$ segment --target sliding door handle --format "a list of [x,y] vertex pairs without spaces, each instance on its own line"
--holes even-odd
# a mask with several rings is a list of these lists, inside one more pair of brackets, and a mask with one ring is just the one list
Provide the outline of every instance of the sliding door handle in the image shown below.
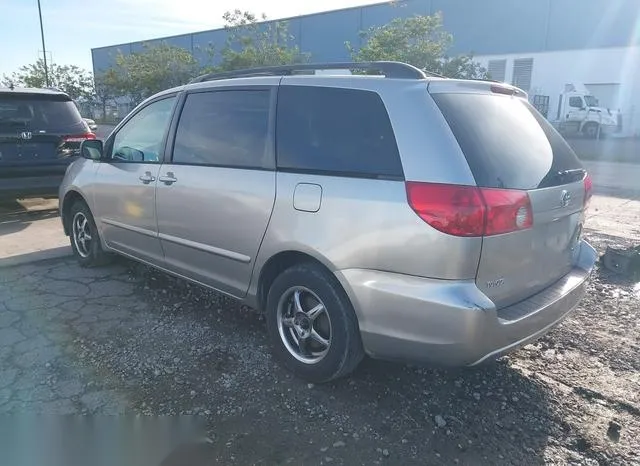
[[139,180],[145,184],[148,184],[154,181],[155,181],[155,177],[152,176],[151,172],[147,171],[144,175],[139,176]]
[[165,183],[166,185],[170,185],[176,182],[177,180],[178,179],[174,176],[173,172],[167,172],[167,174],[159,177],[159,181]]

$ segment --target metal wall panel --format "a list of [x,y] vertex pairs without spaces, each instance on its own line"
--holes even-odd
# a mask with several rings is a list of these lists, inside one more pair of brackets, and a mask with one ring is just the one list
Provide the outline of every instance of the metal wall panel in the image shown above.
[[432,0],[406,0],[389,3],[374,5],[368,7],[362,8],[362,16],[361,29],[366,30],[372,27],[384,25],[394,18],[404,18],[419,15],[426,15],[430,14]]
[[131,44],[125,44],[109,47],[105,47],[97,49],[92,49],[93,70],[94,74],[98,74],[102,71],[106,70],[114,66],[116,62],[116,58],[119,53],[126,54],[131,53]]
[[311,53],[313,61],[338,61],[349,60],[350,57],[345,45],[346,40],[352,43],[359,43],[360,19],[361,9],[346,10],[305,17],[301,17],[301,33],[300,42],[302,51]]
[[609,47],[620,47],[640,44],[640,0],[591,0],[587,1],[571,0],[552,0],[549,11],[549,27],[545,45],[547,50],[564,50]]
[[453,35],[453,46],[450,54],[472,53],[477,54],[496,54],[539,51],[544,47],[548,6],[549,0],[489,0],[479,1],[457,0],[433,0],[431,14],[439,11],[443,13],[445,29]]
[[215,31],[210,31],[198,33],[192,35],[193,53],[197,61],[203,64],[209,64],[210,56],[207,50],[212,46],[216,52],[215,62],[210,64],[215,64],[219,59],[218,53],[225,45],[227,34],[226,30],[213,30]]

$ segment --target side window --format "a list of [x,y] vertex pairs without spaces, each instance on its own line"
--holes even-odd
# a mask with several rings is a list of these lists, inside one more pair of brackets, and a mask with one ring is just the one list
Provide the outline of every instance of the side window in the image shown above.
[[232,167],[269,168],[274,164],[270,161],[272,154],[268,149],[270,90],[222,90],[189,94],[184,105],[178,125],[173,152],[172,162],[179,164],[224,166]]
[[284,85],[279,89],[277,112],[277,162],[279,168],[333,174],[364,176],[404,177],[395,138],[386,109],[379,95],[375,92],[337,88]]
[[569,102],[569,106],[573,108],[578,108],[580,109],[584,107],[583,101],[581,97],[570,97]]
[[160,163],[162,153],[164,136],[171,117],[176,97],[172,96],[168,98],[151,103],[131,118],[115,135],[111,157],[115,161],[150,163]]

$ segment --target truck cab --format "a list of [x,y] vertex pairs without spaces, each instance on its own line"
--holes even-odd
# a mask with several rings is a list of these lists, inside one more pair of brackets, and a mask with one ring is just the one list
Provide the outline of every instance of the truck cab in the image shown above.
[[565,135],[582,135],[589,138],[598,138],[604,134],[611,134],[619,131],[620,127],[620,120],[618,112],[605,108],[599,106],[598,99],[589,93],[585,86],[580,85],[566,84],[564,92],[560,95],[556,125],[559,131]]

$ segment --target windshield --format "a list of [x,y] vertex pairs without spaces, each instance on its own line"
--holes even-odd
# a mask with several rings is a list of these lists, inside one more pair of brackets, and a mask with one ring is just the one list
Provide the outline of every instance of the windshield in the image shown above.
[[599,104],[598,99],[590,95],[587,95],[583,97],[585,101],[587,106],[590,107],[595,107],[599,106]]

